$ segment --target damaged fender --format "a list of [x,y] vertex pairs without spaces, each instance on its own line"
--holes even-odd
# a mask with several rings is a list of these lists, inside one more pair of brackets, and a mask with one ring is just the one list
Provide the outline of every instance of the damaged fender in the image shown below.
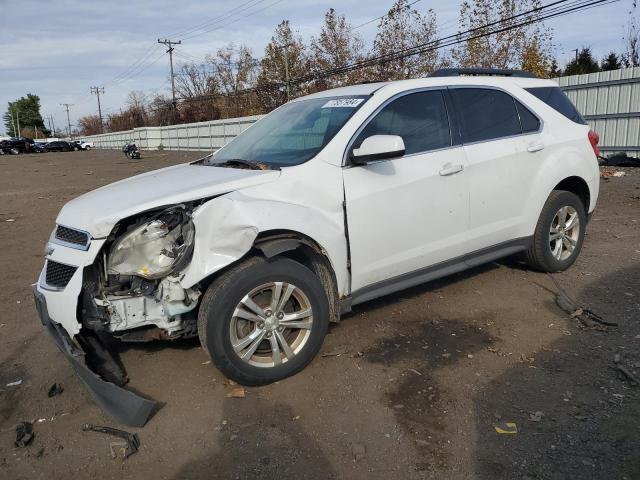
[[189,288],[217,271],[238,260],[248,253],[253,246],[259,233],[274,230],[288,230],[302,234],[314,240],[321,248],[333,267],[336,277],[339,294],[343,296],[348,290],[348,274],[346,267],[336,268],[347,265],[347,254],[343,226],[343,212],[337,208],[330,216],[326,211],[317,211],[303,205],[290,203],[283,199],[274,199],[254,198],[242,192],[237,191],[214,199],[201,206],[192,214],[196,231],[192,261],[184,271],[180,284],[185,288]]

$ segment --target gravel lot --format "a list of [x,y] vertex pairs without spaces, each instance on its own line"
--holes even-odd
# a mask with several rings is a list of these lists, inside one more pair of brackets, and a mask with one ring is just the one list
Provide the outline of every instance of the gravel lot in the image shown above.
[[[640,479],[640,389],[615,371],[614,355],[619,354],[623,366],[640,376],[640,171],[625,168],[625,177],[603,180],[600,201],[579,260],[568,272],[554,276],[569,295],[618,327],[586,328],[555,306],[553,281],[546,275],[529,271],[516,259],[508,259],[359,306],[329,333],[320,356],[298,376],[266,387],[246,389],[245,398],[229,397],[234,388],[211,364],[196,340],[123,347],[121,357],[131,379],[130,386],[162,402],[164,407],[139,432],[141,451],[124,461],[110,457],[110,437],[80,431],[84,422],[117,426],[102,414],[37,320],[30,289],[42,266],[44,247],[60,207],[71,198],[102,185],[141,172],[197,158],[198,152],[143,152],[143,160],[131,161],[115,150],[0,157],[0,478],[203,478],[326,478],[569,479]],[[16,423],[34,421],[35,440],[26,448],[14,448]],[[493,426],[498,422],[516,422],[517,435],[498,434]],[[55,381],[65,387],[62,395],[48,398],[47,391]],[[19,379],[22,385],[4,386]]]

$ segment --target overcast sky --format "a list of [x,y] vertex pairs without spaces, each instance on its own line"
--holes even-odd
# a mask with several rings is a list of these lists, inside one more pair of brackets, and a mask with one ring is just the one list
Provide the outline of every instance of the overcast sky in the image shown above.
[[[119,110],[130,90],[170,93],[168,57],[156,42],[157,38],[183,39],[183,44],[177,47],[177,62],[202,57],[231,42],[250,46],[256,56],[260,56],[276,25],[283,19],[289,19],[293,27],[306,39],[318,33],[325,12],[332,6],[355,26],[386,13],[394,0],[252,0],[225,1],[159,0],[98,1],[76,0],[0,0],[0,16],[3,20],[0,30],[0,113],[4,113],[8,102],[30,93],[40,95],[43,115],[53,114],[57,128],[66,125],[66,114],[60,103],[71,103],[71,125],[82,115],[97,113],[96,97],[89,94],[89,86],[105,86],[105,93],[102,99],[103,115]],[[599,59],[609,51],[622,49],[631,0],[621,1],[547,22],[555,31],[556,55],[562,65],[575,54],[570,50],[587,45]],[[460,2],[448,0],[420,0],[414,5],[420,12],[432,8],[436,13],[442,34],[454,33]],[[358,29],[369,45],[375,34],[377,21]],[[209,32],[189,38],[188,31],[208,21]],[[238,10],[213,24],[216,18],[234,8]]]

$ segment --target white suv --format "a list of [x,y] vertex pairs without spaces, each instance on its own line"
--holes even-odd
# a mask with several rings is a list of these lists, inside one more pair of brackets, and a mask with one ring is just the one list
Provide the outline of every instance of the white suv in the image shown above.
[[512,71],[455,71],[437,72],[429,78],[357,85],[321,92],[291,101],[269,114],[216,153],[198,161],[146,173],[87,193],[63,206],[47,247],[46,264],[34,289],[41,319],[104,409],[126,424],[143,425],[155,404],[121,387],[127,377],[112,359],[105,340],[142,341],[198,336],[218,368],[228,377],[247,386],[265,384],[292,375],[306,366],[319,351],[328,327],[353,305],[508,255],[523,251],[533,269],[551,272],[567,269],[580,253],[589,214],[594,210],[598,193],[597,135],[593,134],[555,82]]

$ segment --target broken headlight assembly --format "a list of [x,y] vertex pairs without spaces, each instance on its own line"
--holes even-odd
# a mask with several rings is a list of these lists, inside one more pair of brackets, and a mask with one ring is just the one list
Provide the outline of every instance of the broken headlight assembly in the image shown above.
[[107,269],[109,274],[138,276],[150,280],[162,278],[184,267],[190,259],[192,253],[195,230],[190,213],[181,207],[174,207],[162,212],[141,224],[135,226],[115,241],[108,256]]

